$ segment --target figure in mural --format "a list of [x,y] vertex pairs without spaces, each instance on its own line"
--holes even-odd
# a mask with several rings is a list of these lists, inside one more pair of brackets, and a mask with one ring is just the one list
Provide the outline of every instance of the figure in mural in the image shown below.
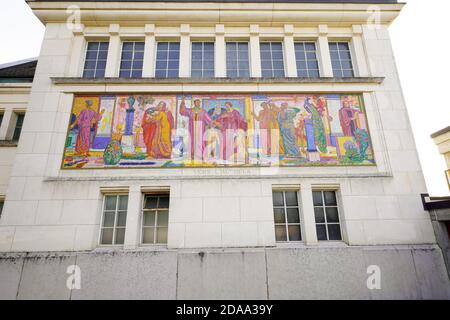
[[312,119],[314,128],[314,137],[317,149],[323,153],[327,153],[327,142],[325,134],[325,130],[323,122],[321,117],[318,111],[315,99],[311,99],[311,97],[307,97],[305,100],[304,107],[307,112],[311,114]]
[[341,126],[345,136],[354,136],[355,131],[358,127],[357,124],[357,120],[359,113],[359,111],[351,107],[351,105],[348,99],[343,99],[342,103],[342,107],[339,111],[339,115]]
[[[232,102],[226,102],[225,105],[226,111],[221,114],[217,119],[214,124],[217,125],[221,132],[222,137],[221,141],[222,147],[222,156],[224,160],[229,160],[234,154],[238,153],[238,145],[242,145],[237,141],[236,141],[239,137],[239,130],[246,132],[248,127],[247,122],[241,115],[239,111],[233,108]],[[242,149],[240,153],[242,155]]]
[[211,118],[213,121],[218,120],[216,119],[227,110],[224,108],[219,104],[217,104],[214,108],[209,110],[208,113]]
[[296,141],[294,129],[294,121],[297,113],[294,109],[288,108],[288,103],[282,102],[280,110],[278,114],[278,119],[284,150],[284,154],[289,157],[299,157],[299,152]]
[[145,112],[142,120],[142,124],[145,146],[146,144],[147,157],[151,159],[170,159],[172,152],[171,132],[174,126],[174,120],[171,112],[167,110],[165,102],[161,101],[154,109],[148,108]]
[[188,126],[190,142],[190,160],[199,160],[203,159],[203,152],[206,145],[205,133],[207,128],[212,124],[212,120],[208,113],[202,108],[200,99],[194,99],[194,105],[191,109],[186,107],[185,99],[183,96],[180,106],[180,114],[188,118]]
[[93,104],[91,100],[86,100],[86,108],[82,110],[74,122],[73,121],[72,128],[76,125],[78,126],[78,132],[75,146],[75,150],[76,154],[83,156],[90,156],[89,151],[91,147],[92,143],[92,129],[97,127],[99,121],[101,120],[104,109],[100,114],[91,108]]
[[[262,109],[257,116],[253,111],[253,116],[255,120],[259,122],[259,126],[261,133],[261,141],[264,154],[271,156],[273,151],[272,148],[272,138],[279,137],[279,125],[277,115],[277,113],[279,110],[273,103],[269,102],[262,102],[261,105]],[[279,146],[279,153],[283,155],[284,151],[281,143]]]

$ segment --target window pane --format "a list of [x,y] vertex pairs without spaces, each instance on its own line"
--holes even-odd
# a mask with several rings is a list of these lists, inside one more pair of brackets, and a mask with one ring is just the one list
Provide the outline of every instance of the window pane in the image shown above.
[[313,191],[313,200],[314,206],[321,206],[323,205],[322,196],[322,192],[320,191]]
[[112,244],[113,233],[113,229],[111,228],[107,228],[109,229],[102,229],[101,242],[101,244]]
[[289,225],[288,227],[289,237],[289,241],[301,241],[301,234],[300,225]]
[[144,226],[154,226],[155,224],[155,212],[144,212],[144,222],[143,220]]
[[317,223],[321,223],[325,222],[324,211],[324,209],[320,207],[316,207],[315,209],[314,207],[315,218],[315,222]]
[[168,228],[164,227],[163,228],[159,227],[158,229],[157,227],[157,243],[167,243],[167,240]]
[[154,243],[154,228],[152,227],[148,228],[144,228],[143,231],[143,243]]
[[276,241],[287,241],[287,237],[285,224],[281,226],[275,226],[275,229]]
[[104,215],[103,227],[113,227],[114,225],[115,216],[115,212],[105,212]]
[[285,213],[283,208],[274,208],[274,220],[276,224],[279,223],[285,223]]
[[159,42],[158,45],[157,49],[159,50],[157,51],[162,50],[168,50],[169,44],[168,42]]
[[324,193],[325,205],[330,206],[335,206],[337,205],[336,196],[335,192],[333,191],[325,191]]
[[327,240],[326,229],[325,225],[316,225],[316,229],[317,235],[318,240]]
[[123,227],[127,226],[126,225],[126,221],[127,213],[125,212],[119,212],[118,215],[117,222],[116,226]]
[[126,211],[127,210],[128,202],[128,196],[126,195],[120,195],[119,198],[119,205],[118,210],[124,211],[124,210]]
[[117,196],[106,196],[105,199],[105,210],[116,210],[116,208]]
[[284,206],[283,192],[273,192],[273,205],[276,206]]
[[339,218],[338,211],[337,207],[327,207],[326,210],[327,221],[328,223],[333,222],[337,223],[339,222]]
[[157,207],[157,203],[158,197],[156,196],[147,196],[146,199],[144,208],[147,209],[156,209]]
[[169,208],[169,197],[167,196],[161,196],[160,198],[159,196],[159,201],[158,208]]
[[297,192],[287,192],[285,193],[286,197],[286,205],[289,206],[296,206],[298,205]]
[[329,240],[342,240],[340,229],[340,228],[339,224],[328,224]]
[[287,210],[287,215],[288,223],[300,223],[299,212],[298,208],[290,208],[288,209]]
[[116,244],[124,244],[125,228],[118,228],[117,230],[116,228],[115,243]]
[[168,225],[168,211],[158,211],[157,219],[157,223],[158,227],[167,227]]

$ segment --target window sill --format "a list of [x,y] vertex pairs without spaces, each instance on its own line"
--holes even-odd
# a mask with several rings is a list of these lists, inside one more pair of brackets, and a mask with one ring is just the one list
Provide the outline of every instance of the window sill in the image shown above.
[[345,84],[380,84],[384,81],[384,77],[361,77],[341,78],[333,77],[311,78],[233,78],[149,78],[94,78],[72,77],[52,77],[51,79],[53,84],[58,85],[94,85],[117,84],[201,84],[242,84],[246,83],[253,84],[296,84],[300,83],[307,84],[334,84],[338,83]]
[[12,140],[0,140],[0,147],[17,147],[18,145],[18,141]]
[[275,248],[280,249],[294,249],[299,248],[297,249],[316,248],[346,248],[350,246],[345,242],[343,241],[320,241],[316,243],[312,244],[306,244],[306,243],[302,241],[303,242],[277,242]]

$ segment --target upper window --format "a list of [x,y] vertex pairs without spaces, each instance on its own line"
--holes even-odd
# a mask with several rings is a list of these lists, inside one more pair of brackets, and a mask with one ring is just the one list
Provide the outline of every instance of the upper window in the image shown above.
[[16,118],[17,117],[15,126],[12,140],[14,141],[18,141],[20,137],[24,120],[24,114],[16,114]]
[[156,66],[155,71],[155,78],[177,78],[179,75],[179,66],[180,44],[177,42],[159,42],[157,45]]
[[200,78],[205,77],[214,77],[214,42],[192,42],[192,55],[191,72],[191,76]]
[[299,42],[295,44],[296,63],[297,67],[298,77],[311,78],[319,78],[319,68],[317,58],[316,50],[316,46],[314,42]]
[[348,42],[330,42],[329,45],[332,65],[334,77],[340,78],[345,77],[353,77],[354,75],[352,62],[349,44]]
[[3,114],[1,111],[0,116],[0,126],[1,126],[3,119]]
[[275,227],[276,242],[286,242],[301,241],[301,228],[297,192],[293,191],[273,191],[273,204]]
[[248,78],[250,74],[249,71],[249,57],[248,42],[226,42],[226,55],[227,77],[234,78]]
[[122,50],[121,63],[119,77],[124,78],[138,78],[142,77],[143,62],[145,42],[124,42],[122,46]]
[[105,75],[106,64],[108,52],[109,42],[89,42],[87,48],[83,77],[88,78],[103,78]]
[[105,245],[115,245],[124,244],[126,222],[128,201],[128,195],[105,195],[104,200],[103,220],[102,222],[100,244]]
[[261,65],[262,77],[285,77],[284,67],[283,52],[283,47],[281,42],[264,42],[260,43]]
[[0,217],[1,217],[4,205],[4,200],[2,199],[0,199]]
[[313,198],[315,218],[317,235],[318,240],[342,240],[337,202],[336,195],[336,191],[313,191]]
[[163,244],[167,243],[169,211],[169,194],[148,194],[150,195],[145,195],[143,207],[142,226],[142,244]]

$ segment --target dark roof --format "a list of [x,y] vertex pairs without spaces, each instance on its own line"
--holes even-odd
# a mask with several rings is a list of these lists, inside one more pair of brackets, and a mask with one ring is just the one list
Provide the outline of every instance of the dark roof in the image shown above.
[[444,197],[431,197],[427,194],[421,194],[422,202],[425,210],[429,211],[431,210],[446,209],[450,209],[450,196]]
[[[253,3],[274,3],[278,2],[283,3],[335,3],[374,4],[394,4],[399,2],[396,0],[282,0],[278,1],[274,0],[94,0],[97,2],[210,2],[218,2],[233,3],[231,2],[240,3],[244,2]],[[67,0],[27,0],[27,2],[74,2]],[[77,2],[94,2],[91,0],[77,0]]]
[[2,64],[0,66],[0,82],[32,82],[34,76],[37,63],[37,58],[32,58],[30,59],[22,60],[10,63]]

